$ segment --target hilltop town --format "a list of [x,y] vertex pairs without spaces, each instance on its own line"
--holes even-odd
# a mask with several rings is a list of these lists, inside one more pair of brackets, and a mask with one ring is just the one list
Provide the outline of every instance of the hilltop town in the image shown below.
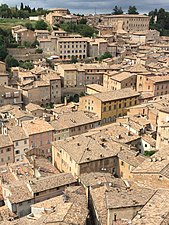
[[[115,14],[75,15],[67,9],[56,8],[43,11],[37,15],[31,15],[24,25],[21,18],[17,16],[21,22],[10,27],[9,40],[0,47],[0,174],[0,225],[38,225],[42,224],[73,225],[169,225],[169,173],[169,145],[169,37],[150,27],[153,18],[154,24],[158,23],[158,18],[137,13]],[[1,39],[5,39],[4,31],[0,27]]]

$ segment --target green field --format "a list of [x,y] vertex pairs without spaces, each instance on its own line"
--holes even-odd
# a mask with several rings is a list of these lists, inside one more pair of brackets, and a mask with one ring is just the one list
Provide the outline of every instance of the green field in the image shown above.
[[24,27],[25,23],[32,23],[33,27],[35,25],[36,21],[31,21],[28,19],[4,19],[0,18],[0,28],[5,29],[11,29],[11,27],[18,25],[23,25]]

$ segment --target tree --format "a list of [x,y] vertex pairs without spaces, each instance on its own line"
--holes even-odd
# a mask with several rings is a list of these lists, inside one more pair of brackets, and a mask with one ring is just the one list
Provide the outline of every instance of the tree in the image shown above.
[[112,58],[112,54],[110,52],[106,52],[100,56],[99,59],[101,61],[108,58]]
[[11,10],[8,6],[7,4],[1,4],[0,9],[0,17],[5,18],[11,18],[12,16]]
[[33,63],[30,61],[24,61],[26,62],[20,61],[19,63],[19,67],[29,70],[33,69],[34,67]]
[[38,47],[35,51],[36,53],[41,54],[43,53],[43,50],[39,48]]
[[19,62],[12,56],[11,55],[7,55],[6,59],[5,57],[5,62],[7,66],[7,68],[15,67],[19,66]]
[[123,14],[123,11],[121,7],[115,6],[114,10],[113,8],[113,13],[112,14],[114,15],[118,15]]
[[87,23],[87,19],[83,18],[78,22],[81,24],[86,24]]
[[74,64],[78,62],[77,57],[73,56],[72,55],[71,62],[72,63]]
[[38,45],[39,47],[39,43],[36,39],[31,45],[31,47],[36,48]]
[[154,11],[149,12],[149,16],[151,17],[150,22],[150,29],[155,29],[159,31],[162,36],[169,36],[169,22],[168,24],[169,18],[169,12],[165,11],[165,9],[161,8],[159,10],[155,9]]
[[136,7],[134,6],[129,6],[128,13],[129,14],[139,14]]
[[24,8],[24,6],[22,2],[21,1],[20,10],[23,10]]
[[30,30],[34,30],[33,25],[32,27],[32,23],[28,22],[26,24],[25,22],[25,27]]
[[48,26],[47,23],[46,23],[42,20],[38,21],[35,23],[35,29],[40,30],[47,30]]
[[8,54],[6,47],[2,45],[0,45],[0,60],[4,60]]
[[77,33],[85,37],[91,37],[95,34],[99,32],[95,29],[91,27],[86,24],[78,24],[71,22],[69,23],[64,23],[59,26],[64,30],[69,33]]

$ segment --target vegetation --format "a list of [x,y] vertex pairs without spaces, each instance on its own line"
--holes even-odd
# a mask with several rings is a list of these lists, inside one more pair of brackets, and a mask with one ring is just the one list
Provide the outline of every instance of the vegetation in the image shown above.
[[7,55],[5,59],[5,63],[6,63],[8,69],[12,67],[16,67],[19,66],[19,62],[12,56],[11,55]]
[[[79,97],[81,97],[85,95],[82,91],[80,94],[76,94],[72,96],[71,95],[68,99],[67,97],[67,102],[73,102],[78,103],[79,101]],[[61,102],[64,103],[64,98],[66,97],[62,96],[61,98]]]
[[78,62],[78,61],[76,56],[72,56],[71,60],[71,64],[72,63],[74,64]]
[[144,154],[145,156],[149,157],[153,155],[153,153],[154,155],[156,151],[145,151]]
[[87,19],[83,18],[78,22],[81,24],[87,24]]
[[8,54],[7,48],[10,47],[11,47],[11,45],[15,42],[10,31],[4,30],[0,28],[0,60],[5,60],[5,59]]
[[33,69],[34,67],[33,63],[30,61],[26,61],[24,62],[20,61],[19,63],[19,67],[29,70]]
[[34,28],[32,24],[33,23],[27,22],[26,22],[24,26],[28,29],[30,30],[34,30]]
[[50,59],[46,59],[46,63],[48,63],[50,68],[54,70],[54,64]]
[[72,22],[69,23],[62,23],[60,26],[62,29],[69,33],[77,33],[85,37],[91,37],[95,35],[95,34],[99,32],[95,29],[91,27],[86,24],[79,24],[81,23],[77,24]]
[[13,18],[22,19],[29,18],[29,16],[46,15],[47,11],[42,8],[37,8],[39,9],[32,8],[28,5],[23,5],[25,4],[21,3],[20,7],[10,7],[6,4],[1,4],[0,7],[0,17],[3,18]]
[[112,58],[112,54],[109,52],[105,52],[105,53],[101,55],[98,59],[100,60],[98,61],[101,61],[108,58]]
[[37,48],[35,51],[36,53],[41,54],[43,53],[43,49]]
[[118,15],[123,14],[123,11],[121,7],[115,6],[112,13],[114,15]]
[[48,26],[47,22],[46,24],[45,21],[41,20],[39,22],[38,20],[35,24],[35,29],[38,30],[47,30]]
[[162,8],[158,10],[156,9],[153,11],[149,12],[149,16],[151,16],[150,25],[150,29],[155,29],[159,31],[161,35],[165,36],[169,36],[169,22],[168,24],[169,18],[169,12],[165,11],[166,10]]
[[129,14],[139,14],[136,7],[134,6],[129,6],[128,13]]

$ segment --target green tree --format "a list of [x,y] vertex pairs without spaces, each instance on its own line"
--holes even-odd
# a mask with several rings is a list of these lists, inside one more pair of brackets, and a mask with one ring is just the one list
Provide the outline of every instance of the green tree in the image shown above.
[[79,101],[79,95],[77,94],[76,93],[73,97],[72,101],[78,103]]
[[47,30],[48,26],[47,23],[46,23],[42,20],[38,21],[35,23],[35,29],[40,30]]
[[12,56],[11,55],[7,55],[5,59],[5,64],[6,62],[7,68],[9,68],[19,66],[19,62]]
[[86,24],[87,23],[87,19],[83,18],[78,22],[81,24]]
[[121,7],[115,6],[113,10],[113,14],[112,12],[113,15],[118,15],[123,14],[123,11]]
[[25,27],[30,30],[34,30],[32,23],[28,22],[26,24],[25,22]]
[[4,60],[8,54],[6,47],[2,45],[0,45],[0,60],[4,61]]
[[92,37],[93,35],[98,33],[99,32],[95,29],[91,27],[86,24],[78,24],[71,22],[69,23],[64,23],[59,26],[64,30],[69,33],[77,33],[85,37]]
[[20,10],[23,10],[24,8],[24,6],[22,2],[21,1]]
[[100,56],[99,59],[101,61],[108,58],[112,58],[112,54],[110,52],[106,52]]
[[34,51],[39,54],[43,53],[43,50],[39,48],[38,48]]
[[36,39],[31,45],[31,47],[36,48],[38,45],[39,47],[39,43]]
[[20,61],[19,63],[19,67],[29,70],[33,69],[34,67],[33,63],[30,61],[24,61],[26,62]]
[[169,18],[169,12],[165,11],[165,9],[161,8],[159,10],[155,9],[154,11],[149,12],[149,16],[151,17],[150,22],[150,29],[155,29],[159,31],[161,35],[165,36],[169,36],[169,22],[168,24]]
[[11,10],[8,6],[7,4],[1,4],[0,9],[0,17],[5,18],[11,18],[12,16]]
[[139,14],[137,10],[136,6],[129,6],[128,13],[129,14]]
[[76,56],[72,56],[71,60],[71,64],[72,63],[74,64],[78,62],[78,61]]

